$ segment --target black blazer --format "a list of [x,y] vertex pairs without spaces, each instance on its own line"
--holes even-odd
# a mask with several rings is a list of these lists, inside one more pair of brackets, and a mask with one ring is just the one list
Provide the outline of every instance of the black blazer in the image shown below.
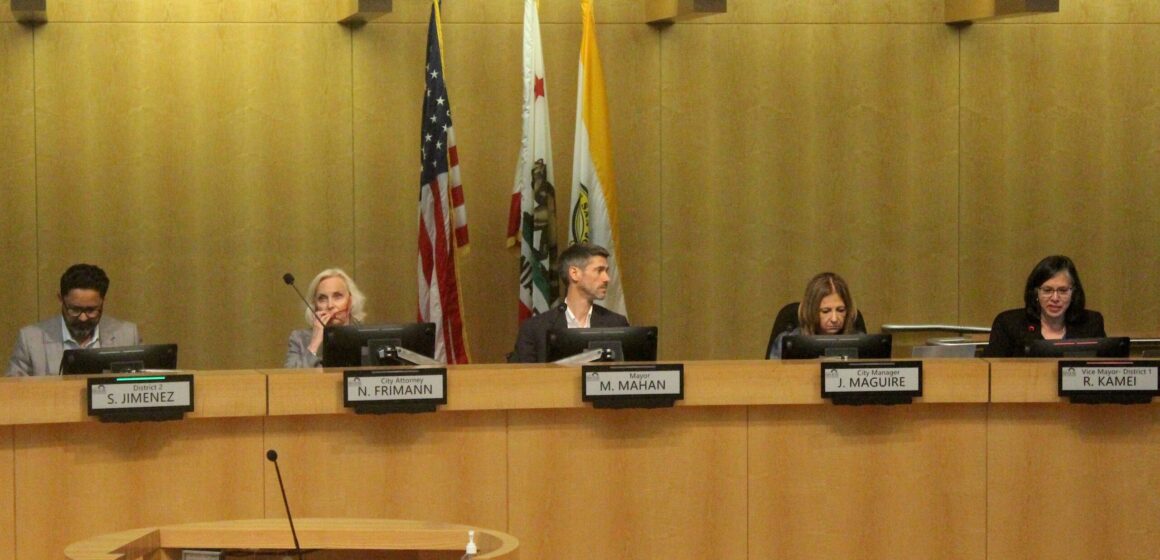
[[[1026,355],[1026,348],[1033,340],[1043,340],[1039,321],[1031,322],[1024,308],[1006,310],[997,315],[992,326],[988,345],[983,350],[982,357],[1020,357]],[[1106,338],[1103,316],[1097,311],[1085,310],[1077,320],[1066,324],[1065,339],[1084,338]]]
[[[800,306],[800,302],[793,302],[782,307],[779,311],[774,321],[764,357],[768,357],[771,353],[774,347],[777,338],[780,334],[791,331],[798,327],[798,311]],[[860,310],[855,320],[855,331],[862,333],[867,333],[864,319]]]
[[[527,319],[521,324],[514,351],[509,356],[509,362],[520,363],[547,363],[547,341],[548,333],[554,330],[562,330],[567,328],[567,319],[565,314],[566,304],[560,304],[548,311]],[[627,318],[599,305],[593,304],[590,320],[590,327],[622,327],[629,326]]]

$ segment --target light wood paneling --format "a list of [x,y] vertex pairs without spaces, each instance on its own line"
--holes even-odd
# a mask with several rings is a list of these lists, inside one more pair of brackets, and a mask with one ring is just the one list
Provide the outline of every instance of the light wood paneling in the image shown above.
[[1058,14],[1060,1],[1056,0],[945,0],[945,21],[955,25],[977,22],[1009,17],[1020,17],[1039,14]]
[[[662,313],[663,287],[666,279],[662,274],[662,256],[669,242],[665,238],[662,202],[668,187],[662,180],[662,152],[669,147],[662,142],[661,86],[663,70],[660,37],[648,26],[598,26],[598,39],[605,75],[610,112],[610,130],[619,205],[621,282],[624,287],[629,321],[638,325],[659,325],[663,333],[672,330]],[[570,197],[572,156],[562,163],[557,158],[558,169],[564,169]],[[574,116],[563,120],[567,123],[565,146],[573,146]],[[565,84],[568,94],[562,96],[568,105],[572,101],[575,82]],[[661,358],[671,359],[663,343],[667,335],[661,334]],[[576,74],[574,61],[570,70],[562,69],[554,75]]]
[[15,428],[16,496],[16,535],[37,537],[17,540],[18,558],[59,558],[66,544],[98,534],[144,526],[216,519],[242,519],[262,517],[264,450],[262,446],[262,418],[218,420],[194,420],[162,423],[37,425]]
[[[37,320],[36,298],[41,292],[54,293],[51,286],[42,287],[37,278],[36,255],[37,242],[35,152],[33,94],[33,30],[15,23],[0,25],[0,136],[4,139],[0,155],[0,238],[0,292],[10,295],[4,321],[0,323],[0,351],[6,359],[0,363],[7,371],[7,357],[21,324]],[[0,18],[11,15],[6,1],[0,11]]]
[[615,558],[625,560],[665,558],[686,559],[746,557],[746,445],[745,438],[746,410],[738,406],[652,410],[610,411],[574,410],[511,412],[509,426],[510,485],[509,501],[510,533],[520,537],[522,558]]
[[[274,467],[264,460],[265,449],[277,448],[291,503],[298,516],[440,519],[502,529],[521,538],[524,557],[601,558],[965,558],[1138,558],[1157,540],[1146,521],[1160,513],[1160,501],[1149,492],[1158,482],[1157,406],[1075,406],[1029,402],[1051,395],[1027,360],[931,360],[927,387],[947,403],[889,407],[837,407],[818,403],[816,362],[690,362],[689,402],[658,410],[598,410],[576,403],[575,370],[567,387],[549,367],[464,366],[450,373],[475,411],[441,411],[433,414],[365,416],[316,409],[294,415],[122,425],[89,422],[4,426],[0,434],[0,505],[11,488],[11,530],[0,534],[0,558],[53,558],[69,542],[125,528],[208,519],[283,518]],[[322,386],[283,383],[311,373],[270,372],[270,413],[295,409]],[[990,364],[1002,382],[1024,387],[1022,403],[985,405],[979,398],[978,369]],[[12,394],[15,387],[52,385],[52,379],[12,379],[0,384],[0,394]],[[25,393],[26,407],[54,408],[52,395]],[[15,554],[5,555],[5,534],[17,534]],[[321,383],[335,376],[313,373]]]
[[[592,405],[583,401],[580,383],[582,368],[551,365],[508,364],[461,365],[450,369],[447,381],[448,403],[439,407],[439,411],[453,411],[588,408]],[[752,360],[691,362],[684,364],[684,397],[678,406],[716,406],[723,405],[818,404],[826,402],[821,397],[819,361],[790,361]],[[268,370],[269,415],[277,416],[332,414],[350,414],[343,401],[342,375],[340,370],[280,370]],[[985,403],[988,397],[988,361],[974,359],[937,359],[924,362],[924,403]],[[8,401],[32,400],[30,392],[0,391],[0,411]],[[32,412],[24,410],[24,415],[13,415],[24,420]]]
[[16,528],[15,521],[16,517],[15,496],[15,472],[13,427],[5,426],[0,429],[0,560],[14,560],[16,548]]
[[986,406],[940,405],[934,406],[876,407],[762,407],[749,409],[749,558],[815,559],[832,558],[984,559],[986,551]]
[[[419,121],[421,117],[426,25],[382,25],[372,22],[353,34],[354,176],[354,216],[355,278],[367,296],[368,323],[410,322],[416,320],[417,298],[417,276]],[[469,215],[470,233],[476,238],[483,233],[472,221],[474,204],[484,198],[476,187],[473,162],[468,160],[461,163]],[[456,117],[459,113],[457,90],[449,84],[452,107]],[[469,312],[472,308],[470,303],[464,303]]]
[[[39,32],[36,69],[40,277],[51,278],[72,262],[89,261],[103,265],[112,277],[107,313],[139,322],[146,341],[182,343],[180,366],[205,369],[281,364],[288,330],[301,323],[301,307],[279,278],[287,269],[307,278],[328,264],[348,265],[353,261],[349,41],[342,26],[126,24],[52,25]],[[57,311],[58,303],[42,295],[41,314]]]
[[1057,360],[1029,359],[988,359],[991,372],[991,382],[990,401],[997,403],[1060,403],[1068,400],[1059,396],[1059,385],[1058,364]]
[[140,0],[135,1],[115,0],[92,0],[81,2],[70,0],[49,0],[48,7],[50,21],[54,23],[79,22],[94,23],[113,22],[132,23],[154,22],[178,22],[221,23],[229,22],[298,23],[308,22],[327,23],[336,23],[335,1],[329,0]]
[[[502,529],[508,525],[505,506],[508,493],[505,412],[474,412],[470,413],[405,414],[356,416],[303,416],[268,418],[266,422],[266,444],[279,452],[279,462],[293,513],[303,517],[341,517],[402,518],[449,521]],[[280,517],[285,514],[272,464],[266,468],[265,517]]]
[[[1147,281],[1160,262],[1152,246],[1160,227],[1149,180],[1158,170],[1158,77],[1151,71],[1160,43],[1155,25],[1053,25],[1057,23],[1156,23],[1160,18],[1155,2],[1076,0],[1056,16],[954,30],[941,24],[943,0],[865,2],[733,1],[727,14],[667,28],[645,26],[642,1],[597,1],[598,34],[608,76],[616,170],[621,188],[625,279],[632,322],[662,326],[662,358],[759,357],[774,310],[799,297],[806,278],[830,268],[849,278],[873,328],[887,321],[987,324],[998,310],[1015,305],[1026,270],[1046,253],[1067,252],[1080,261],[1093,307],[1106,312],[1111,331],[1155,334],[1160,295]],[[301,323],[299,307],[277,277],[286,270],[306,279],[326,265],[346,266],[368,290],[372,320],[411,320],[414,316],[415,175],[414,151],[427,2],[400,2],[384,20],[353,31],[331,22],[331,2],[161,0],[157,2],[52,2],[53,24],[38,28],[33,62],[32,29],[12,24],[4,30],[1,130],[17,149],[0,155],[0,173],[19,188],[0,191],[6,213],[0,243],[9,244],[0,287],[21,295],[0,335],[6,345],[19,325],[58,312],[51,289],[64,266],[83,259],[105,265],[114,278],[108,313],[140,322],[147,342],[183,342],[182,365],[207,368],[264,367],[281,363],[287,331]],[[473,250],[460,266],[474,360],[499,362],[515,340],[516,254],[502,246],[518,132],[520,4],[467,0],[445,7],[447,53],[472,224]],[[570,177],[579,10],[573,0],[544,0],[541,11],[556,143],[556,183],[565,201]],[[704,195],[709,185],[774,185],[737,195]],[[1046,212],[1062,227],[1039,227]]]
[[986,325],[1003,308],[1021,307],[1023,286],[1032,267],[1045,255],[1063,253],[1075,259],[1084,283],[1088,307],[1104,312],[1108,333],[1155,333],[1160,309],[1160,288],[1152,279],[1160,268],[1160,254],[1155,249],[1160,232],[1160,203],[1155,195],[1160,163],[1160,74],[1149,70],[1160,57],[1160,26],[1040,25],[987,25],[970,27],[963,34],[961,237],[962,286],[960,292],[963,321]]
[[[335,518],[297,518],[295,522],[296,532],[304,552],[314,560],[396,560],[402,558],[428,560],[460,558],[469,532],[474,530],[479,560],[516,559],[519,539],[505,533],[481,527],[429,521]],[[97,536],[69,547],[66,553],[73,560],[107,560],[114,556],[122,560],[133,560],[176,557],[181,549],[220,549],[265,550],[285,548],[288,533],[286,521],[281,519],[258,519],[197,523],[132,530]],[[253,557],[278,556],[272,553],[254,553]],[[166,548],[161,556],[152,554]]]
[[728,13],[704,18],[680,24],[782,23],[942,23],[944,10],[943,0],[876,0],[872,2],[797,0],[728,0]]
[[1104,24],[1127,23],[1160,23],[1160,4],[1147,0],[1060,0],[1059,14],[1042,15],[1021,17],[1008,20],[998,20],[987,23],[1006,24],[1015,24],[1096,23]]
[[[442,9],[442,18],[447,30],[456,24],[467,23],[512,24],[523,25],[523,2],[518,1],[472,0],[457,0],[453,2],[445,2]],[[644,23],[646,18],[642,0],[594,0],[597,23]],[[413,23],[427,23],[432,5],[430,0],[395,1],[392,13],[375,20],[370,24]],[[540,5],[541,24],[556,23],[580,23],[581,13],[579,2],[571,0],[541,0]]]
[[[96,418],[89,416],[86,395],[88,376],[68,376],[0,378],[0,424],[9,425],[85,422],[97,422]],[[195,378],[195,411],[188,414],[187,418],[214,418],[244,416],[261,416],[267,414],[267,401],[266,376],[254,371],[199,372]]]
[[[520,87],[521,27],[517,25],[446,24],[444,34],[445,61],[467,201],[472,252],[457,262],[473,361],[500,363],[515,344],[519,253],[505,248],[508,207],[520,138],[521,91]],[[410,321],[415,316],[417,211],[417,118],[421,111],[426,25],[371,25],[355,34],[355,143],[357,275],[370,300],[374,321]],[[660,250],[658,89],[639,86],[659,80],[659,39],[647,26],[606,26],[598,30],[607,74],[625,79],[609,79],[613,148],[621,203],[628,217],[621,226],[630,319],[637,324],[656,324],[659,319],[659,261],[654,257]],[[545,60],[553,122],[555,176],[560,223],[567,223],[579,34],[579,25],[545,25]]]
[[987,463],[989,493],[987,503],[988,554],[992,558],[1111,558],[1130,560],[1152,558],[1160,540],[1154,521],[1160,513],[1160,497],[1155,490],[1160,482],[1160,407],[1109,405],[992,405],[990,412]]
[[854,296],[872,331],[885,322],[940,322],[956,313],[956,33],[945,26],[789,26],[675,26],[664,49],[663,104],[663,315],[662,354],[667,358],[730,358],[762,356],[775,312],[786,302],[800,300],[808,278],[824,269],[838,272],[851,283]]

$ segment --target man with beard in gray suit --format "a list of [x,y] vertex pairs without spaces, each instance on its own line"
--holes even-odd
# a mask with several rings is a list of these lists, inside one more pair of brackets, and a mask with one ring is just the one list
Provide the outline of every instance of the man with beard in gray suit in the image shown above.
[[140,345],[141,341],[135,324],[118,320],[112,317],[102,317],[104,301],[109,285],[109,278],[101,268],[90,264],[75,264],[67,269],[61,278],[58,299],[62,304],[61,314],[21,329],[9,363],[7,376],[32,376],[59,375],[62,357],[65,350],[83,348],[103,348]]

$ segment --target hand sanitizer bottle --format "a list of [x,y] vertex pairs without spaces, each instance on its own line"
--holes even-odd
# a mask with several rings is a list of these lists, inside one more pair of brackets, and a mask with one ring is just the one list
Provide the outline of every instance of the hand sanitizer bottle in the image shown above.
[[465,554],[461,558],[461,560],[469,560],[473,559],[478,552],[476,543],[474,541],[474,530],[469,530],[468,533],[469,540],[465,548]]

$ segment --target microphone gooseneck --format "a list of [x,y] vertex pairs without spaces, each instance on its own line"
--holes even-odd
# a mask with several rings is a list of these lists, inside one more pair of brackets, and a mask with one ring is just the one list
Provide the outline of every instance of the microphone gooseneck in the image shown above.
[[308,311],[312,314],[319,323],[325,325],[318,313],[309,303],[302,293],[300,292],[295,283],[295,278],[291,273],[287,272],[282,277],[284,282],[292,288],[306,307]]
[[277,452],[273,449],[269,449],[266,454],[266,458],[274,464],[281,494],[289,523],[295,550],[299,560],[303,560],[303,552],[299,544],[286,493],[277,460],[278,456]]

